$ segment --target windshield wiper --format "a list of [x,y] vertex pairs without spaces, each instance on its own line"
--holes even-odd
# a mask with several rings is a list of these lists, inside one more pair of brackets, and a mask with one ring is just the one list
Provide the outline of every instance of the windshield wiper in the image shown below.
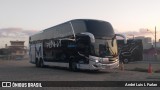
[[115,53],[114,53],[111,47],[110,48],[108,42],[107,41],[107,47],[108,49],[111,53],[113,57],[115,57],[119,55]]
[[112,43],[111,41],[112,48],[114,46],[114,42],[113,44],[115,37],[116,39],[116,35],[115,34],[113,38],[112,39]]

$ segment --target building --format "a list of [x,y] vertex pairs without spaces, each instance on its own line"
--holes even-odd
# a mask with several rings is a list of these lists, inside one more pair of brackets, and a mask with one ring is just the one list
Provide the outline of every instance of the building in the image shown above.
[[11,56],[10,54],[11,58],[12,59],[21,59],[25,56],[27,52],[26,53],[27,49],[25,45],[24,47],[24,42],[26,41],[20,41],[16,40],[18,41],[11,41],[10,40],[11,46],[6,47],[9,49]]
[[135,39],[141,39],[143,44],[143,49],[148,49],[152,48],[153,44],[152,46],[152,41],[151,37],[137,36],[139,37],[135,37]]
[[[160,38],[158,42],[156,42],[156,48],[160,48]],[[153,44],[153,47],[155,47],[155,41]]]
[[10,55],[10,53],[9,49],[5,48],[0,48],[0,59],[9,59]]

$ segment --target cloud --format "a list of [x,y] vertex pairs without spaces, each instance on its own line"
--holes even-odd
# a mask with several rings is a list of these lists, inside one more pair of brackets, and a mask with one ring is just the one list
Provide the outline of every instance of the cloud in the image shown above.
[[150,31],[149,32],[146,28],[142,28],[140,29],[138,30],[140,31],[130,31],[122,32],[118,32],[118,33],[128,36],[133,36],[134,34],[135,38],[137,36],[152,36],[153,33]]
[[[153,41],[154,39],[155,41],[155,34],[154,30],[152,30],[144,28],[140,28],[139,31],[130,31],[122,32],[118,32],[118,30],[116,30],[116,33],[125,35],[126,36],[128,37],[126,38],[133,38],[133,35],[135,37],[142,36],[147,37],[151,37]],[[158,42],[160,38],[158,30],[156,34],[157,36],[156,37]],[[121,39],[123,38],[117,37],[117,39]]]
[[38,32],[37,30],[27,30],[20,28],[1,28],[0,31],[0,48],[4,48],[5,44],[10,45],[10,41],[14,41],[18,40],[21,41],[25,41],[25,46],[28,46],[29,36],[34,34]]
[[0,30],[0,37],[9,37],[7,38],[12,37],[12,38],[19,37],[27,37],[36,33],[38,32],[35,30],[25,30],[21,28],[3,28],[1,29]]

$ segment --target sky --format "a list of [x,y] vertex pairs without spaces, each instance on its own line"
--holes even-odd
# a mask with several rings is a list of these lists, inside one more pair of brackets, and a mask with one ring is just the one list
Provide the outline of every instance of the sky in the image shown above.
[[[107,21],[111,23],[114,29],[117,33],[130,33],[137,34],[135,33],[143,34],[144,30],[148,29],[154,32],[154,28],[156,25],[157,29],[157,35],[160,29],[160,0],[0,0],[0,31],[1,35],[0,40],[4,42],[7,40],[3,38],[16,38],[18,31],[20,34],[18,34],[20,38],[21,35],[23,38],[25,33],[26,37],[26,38],[34,32],[34,33],[50,27],[64,22],[73,19],[97,19]],[[145,34],[147,35],[154,36],[150,33]],[[20,30],[19,31],[15,30],[16,29]],[[7,33],[12,33],[10,34]]]

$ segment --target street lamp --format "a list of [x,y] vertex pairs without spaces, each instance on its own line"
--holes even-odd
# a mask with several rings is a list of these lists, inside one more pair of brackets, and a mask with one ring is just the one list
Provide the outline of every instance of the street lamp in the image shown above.
[[156,47],[156,25],[155,27],[155,49]]
[[156,29],[156,25],[155,28],[155,35],[153,34],[154,33],[147,29],[147,31],[149,31],[155,36],[155,60],[157,60],[157,56],[156,43],[156,32],[157,34]]
[[155,36],[155,49],[156,47],[156,32],[157,34],[156,29],[156,25],[155,28],[155,34],[153,34],[153,32],[148,29],[146,30],[149,31]]

